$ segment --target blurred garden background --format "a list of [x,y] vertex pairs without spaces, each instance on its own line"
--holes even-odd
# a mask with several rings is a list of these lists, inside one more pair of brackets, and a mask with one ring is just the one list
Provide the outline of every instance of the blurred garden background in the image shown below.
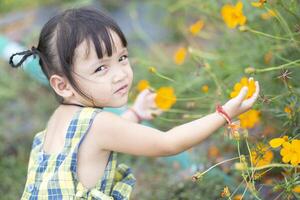
[[[300,87],[300,0],[228,0],[216,1],[194,0],[143,0],[9,0],[0,0],[0,164],[0,199],[19,199],[24,189],[30,148],[34,134],[43,129],[49,117],[57,106],[55,98],[48,86],[39,75],[38,67],[34,61],[21,69],[12,69],[8,64],[8,58],[13,50],[28,49],[37,45],[39,33],[43,24],[59,11],[70,8],[90,5],[106,11],[119,23],[129,42],[130,61],[134,71],[134,83],[130,93],[129,106],[139,92],[148,87],[154,88],[162,100],[157,99],[157,103],[165,112],[152,121],[142,123],[165,131],[183,123],[199,118],[214,111],[217,103],[224,103],[237,94],[243,85],[249,86],[248,97],[255,91],[254,83],[246,79],[251,76],[260,83],[261,90],[259,99],[253,108],[235,119],[237,130],[231,131],[224,127],[220,129],[200,145],[178,155],[161,158],[133,157],[119,154],[120,160],[131,166],[138,181],[131,199],[197,199],[207,200],[214,199],[250,199],[276,200],[283,199],[300,199],[300,179],[299,175],[300,151]],[[121,113],[126,107],[110,111]]]

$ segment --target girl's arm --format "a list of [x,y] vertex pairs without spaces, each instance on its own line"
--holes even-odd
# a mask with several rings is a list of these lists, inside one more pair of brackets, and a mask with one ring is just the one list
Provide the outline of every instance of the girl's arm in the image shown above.
[[[91,131],[100,150],[104,150],[120,152],[134,155],[151,156],[167,156],[176,154],[188,149],[198,144],[224,124],[225,120],[222,116],[217,113],[210,114],[204,117],[176,127],[166,132],[161,131],[153,128],[137,124],[123,119],[112,113],[102,112],[96,116],[95,121],[92,126]],[[228,101],[223,107],[226,112],[232,117],[236,116],[250,109],[255,102],[258,96],[259,90],[258,82],[256,82],[256,93],[249,99],[243,100],[247,93],[247,89],[243,88],[238,96]]]

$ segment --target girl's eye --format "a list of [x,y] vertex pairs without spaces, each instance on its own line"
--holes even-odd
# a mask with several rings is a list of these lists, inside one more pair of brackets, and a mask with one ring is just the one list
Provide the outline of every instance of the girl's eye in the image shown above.
[[124,55],[119,58],[119,62],[121,62],[127,59],[129,57],[126,55]]
[[95,70],[95,73],[97,73],[98,71],[102,71],[107,68],[103,65],[99,67]]

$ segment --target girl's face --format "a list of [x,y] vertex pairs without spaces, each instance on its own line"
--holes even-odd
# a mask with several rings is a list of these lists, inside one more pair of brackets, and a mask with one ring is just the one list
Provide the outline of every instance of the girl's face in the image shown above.
[[[98,58],[92,42],[90,42],[89,48],[86,41],[82,42],[76,49],[75,54],[74,66],[73,71],[74,71],[73,76],[79,87],[83,92],[93,100],[93,103],[74,91],[76,101],[88,106],[107,107],[120,107],[126,104],[128,99],[128,92],[131,87],[133,78],[133,73],[129,61],[127,48],[123,48],[122,42],[119,37],[115,32],[111,31],[111,34],[113,42],[113,49],[112,56],[108,57],[105,52],[102,59]],[[120,91],[119,89],[124,86],[126,87]],[[86,54],[88,50],[90,54]]]

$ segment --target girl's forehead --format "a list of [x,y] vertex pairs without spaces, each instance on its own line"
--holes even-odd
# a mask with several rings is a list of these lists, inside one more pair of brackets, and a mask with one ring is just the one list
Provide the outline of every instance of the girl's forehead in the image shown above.
[[[77,48],[76,48],[74,56],[74,69],[75,69],[83,65],[87,65],[93,63],[100,60],[96,52],[95,45],[91,39],[89,38],[88,38],[83,40]],[[118,54],[126,49],[126,47],[124,47],[122,42],[120,38],[114,31],[110,31],[110,37],[112,49],[112,56]],[[101,40],[101,38],[99,39],[103,56],[104,57],[109,57],[106,48],[104,41]]]
[[[96,56],[97,57],[95,46],[95,45],[91,39],[89,38],[85,39],[84,39],[82,43],[77,47],[75,52],[77,55],[75,54],[76,58],[85,59],[89,59],[87,58]],[[110,31],[110,38],[112,50],[112,54],[113,53],[119,52],[124,49],[123,43],[122,42],[120,38],[114,31]],[[105,44],[103,40],[99,37],[101,39],[99,39],[103,56],[105,57],[108,56],[107,50]]]

